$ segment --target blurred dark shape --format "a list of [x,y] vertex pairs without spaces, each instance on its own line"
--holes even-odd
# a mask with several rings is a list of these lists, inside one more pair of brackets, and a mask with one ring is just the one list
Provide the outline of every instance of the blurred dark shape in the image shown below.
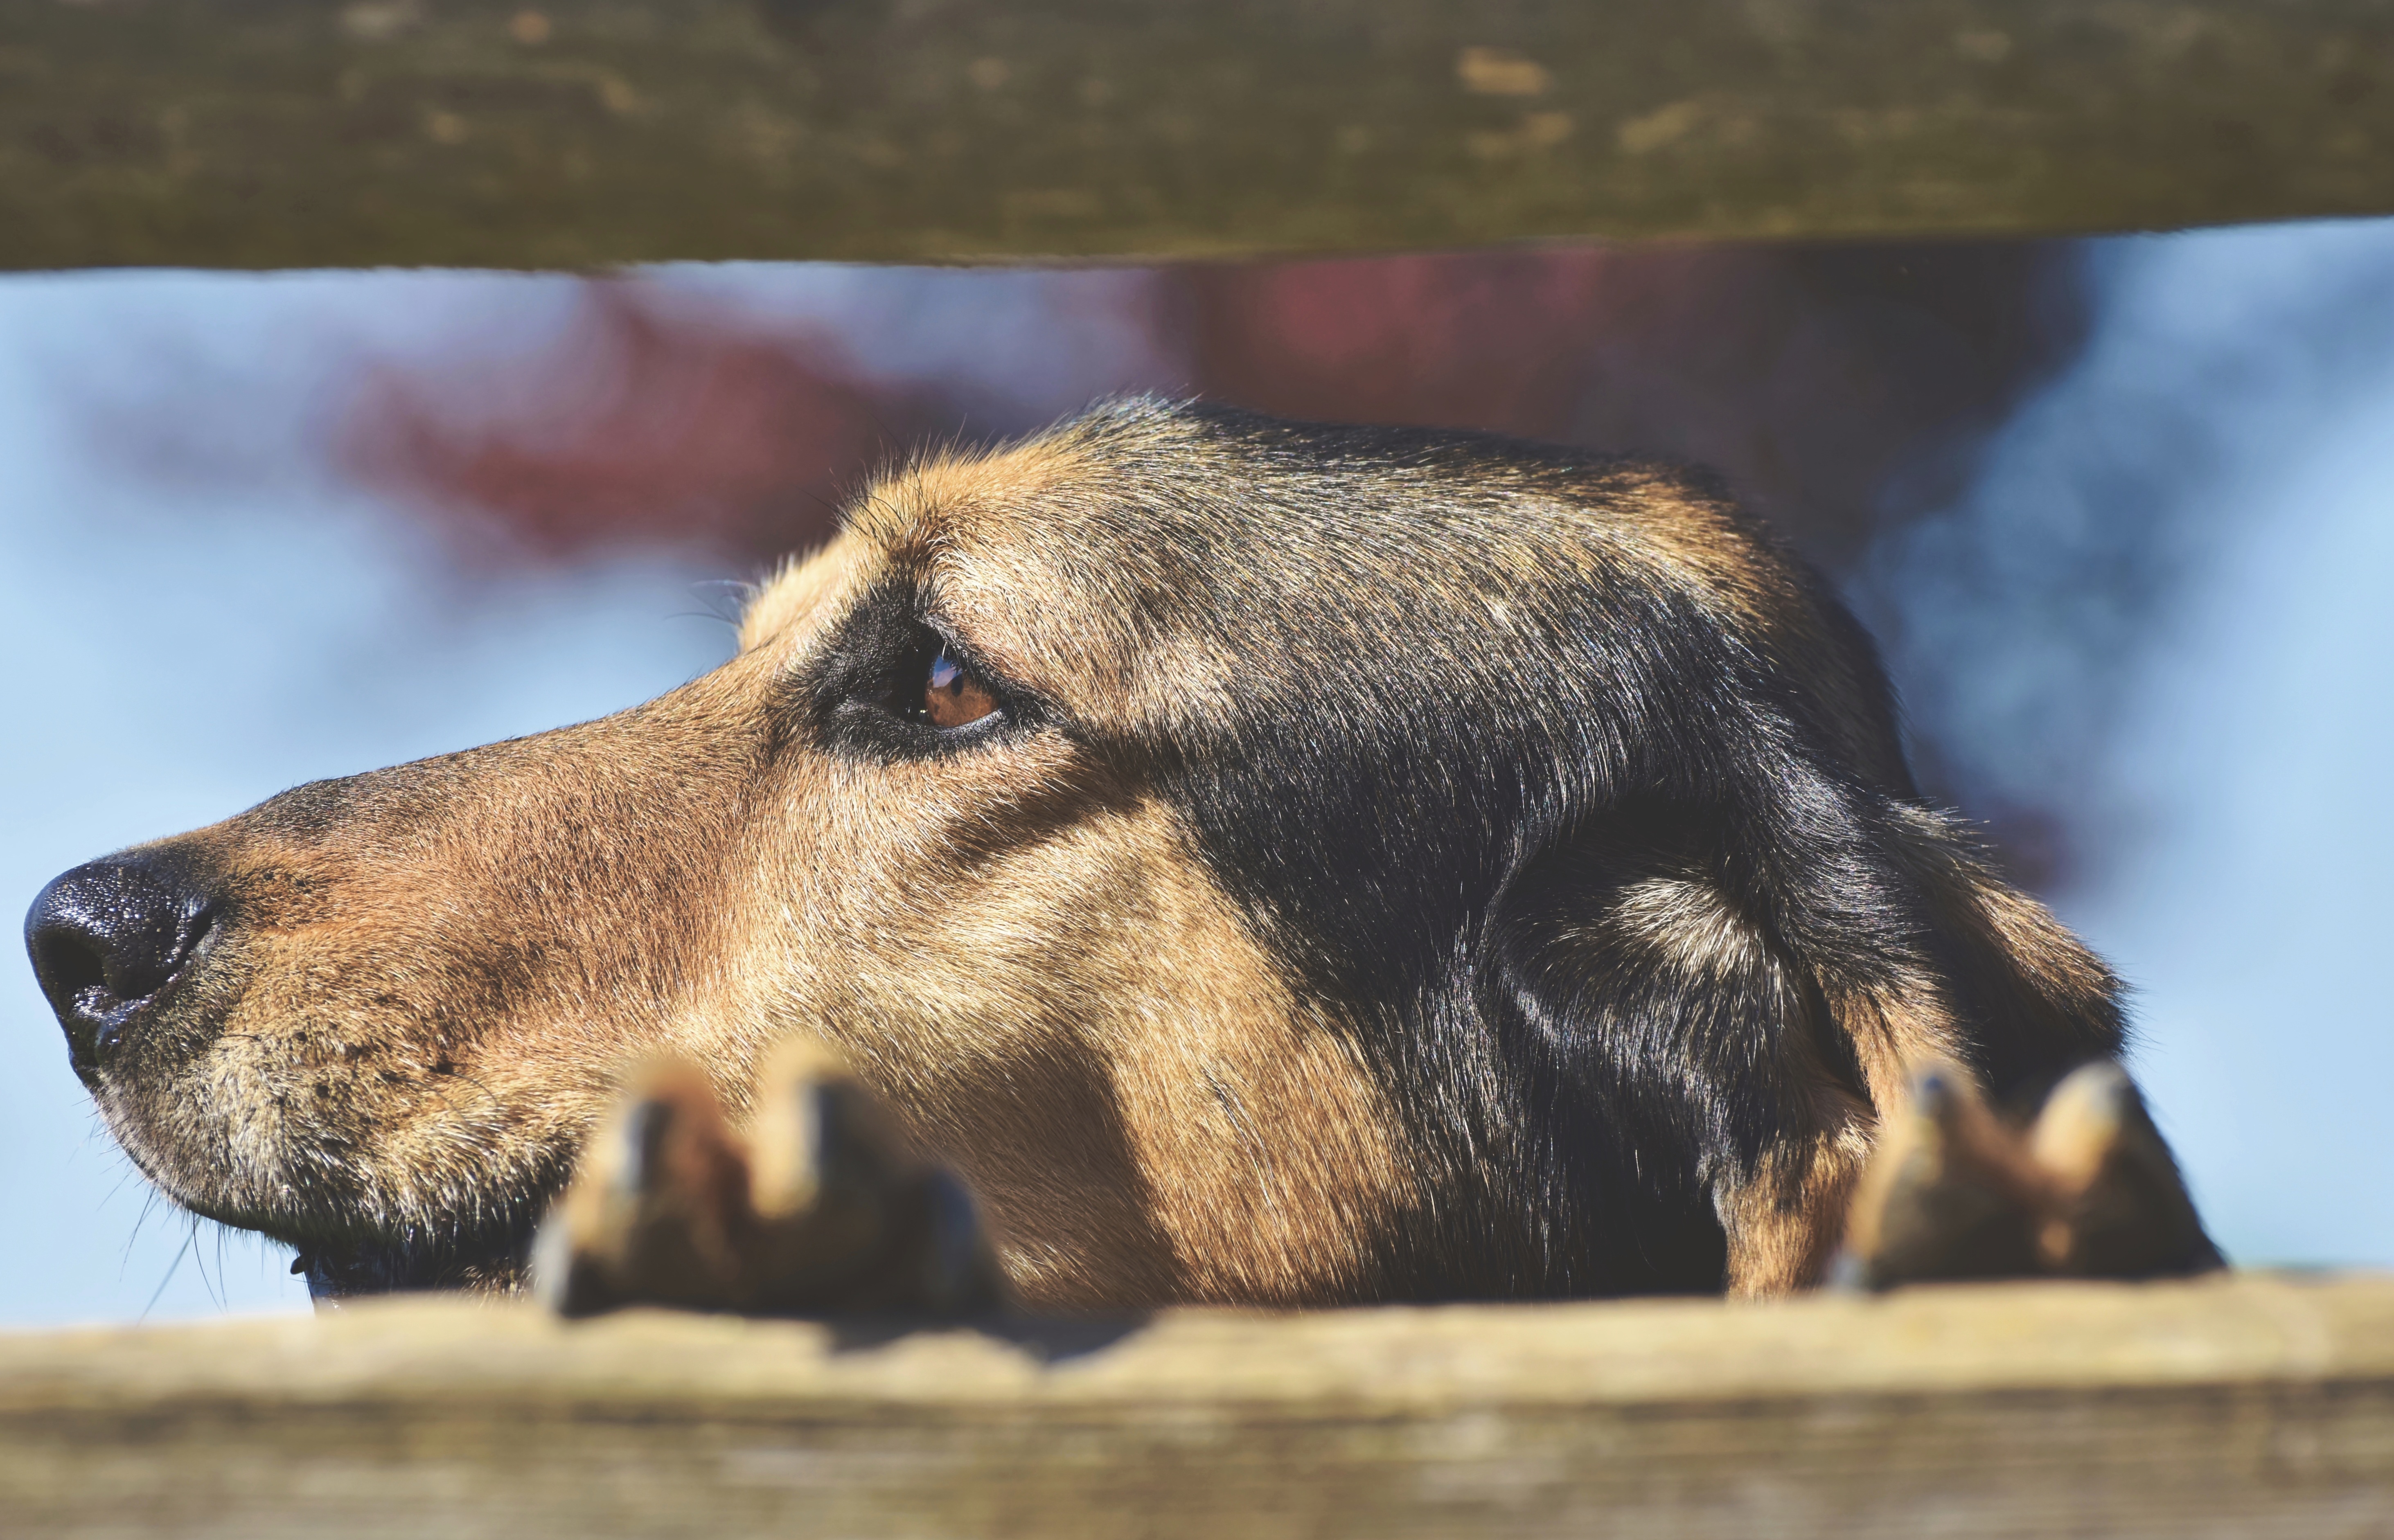
[[879,467],[954,423],[930,391],[866,379],[835,336],[770,333],[735,310],[634,279],[585,281],[574,319],[555,339],[498,371],[375,363],[367,369],[339,430],[343,466],[362,480],[401,496],[467,539],[491,538],[532,559],[570,558],[591,548],[668,543],[759,560],[821,543],[834,531],[840,498]]
[[2127,1073],[2113,1060],[2098,1060],[2077,1067],[2053,1087],[2029,1127],[2021,1128],[1989,1107],[1967,1072],[1947,1063],[1918,1069],[1901,1103],[1889,1111],[1849,1211],[1846,1245],[1835,1270],[1838,1281],[1876,1290],[1922,1281],[2050,1276],[2129,1279],[2190,1275],[2221,1268],[2224,1261],[2204,1230],[2173,1154]]
[[1876,1290],[1915,1282],[2027,1277],[2038,1272],[2038,1216],[2045,1182],[2019,1136],[1988,1107],[1968,1072],[1949,1062],[1919,1069],[1901,1101],[1888,1111],[1849,1212],[1845,1249],[1834,1270],[1838,1282]]
[[2074,356],[2089,322],[2078,248],[2062,243],[1994,244],[1645,247],[1402,257],[1177,271],[1187,343],[1201,392],[1290,415],[1475,428],[1706,464],[1816,560],[1842,567],[1882,528],[1949,500],[1968,482],[1975,446],[2020,399]]
[[2118,1063],[2102,1060],[2076,1069],[2055,1087],[2029,1133],[2029,1151],[2047,1183],[2048,1200],[2038,1245],[2046,1269],[2068,1276],[2137,1278],[2192,1274],[2222,1268],[2225,1260],[2206,1232],[2175,1156],[2152,1119],[2141,1093]]

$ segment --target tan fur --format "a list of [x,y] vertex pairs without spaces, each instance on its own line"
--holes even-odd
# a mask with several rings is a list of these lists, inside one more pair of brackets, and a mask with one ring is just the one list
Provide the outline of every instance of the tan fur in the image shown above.
[[785,562],[772,580],[756,592],[742,614],[739,642],[743,654],[776,643],[784,649],[803,644],[807,634],[799,630],[811,617],[828,616],[837,598],[855,590],[861,578],[880,567],[880,552],[854,533],[845,533],[812,556]]
[[1832,735],[1843,757],[1885,787],[1908,781],[1887,722],[1872,711],[1873,685],[1851,669],[1848,650],[1832,645],[1820,627],[1817,608],[1782,566],[1755,561],[1752,531],[1738,522],[1726,505],[1688,497],[1680,487],[1656,484],[1643,490],[1644,517],[1619,536],[1653,564],[1679,572],[1779,668],[1804,684],[1804,696],[1824,714],[1821,725]]
[[1721,976],[1754,966],[1764,958],[1764,948],[1757,935],[1732,912],[1711,884],[1688,875],[1651,875],[1624,884],[1614,899],[1610,916],[1622,932],[1673,966],[1698,976]]
[[[911,1119],[914,1133],[955,1163],[981,1199],[1018,1288],[1033,1302],[1057,1306],[1240,1298],[1296,1303],[1336,1297],[1361,1280],[1361,1240],[1392,1203],[1403,1165],[1402,1138],[1382,1096],[1331,1020],[1310,1017],[1193,862],[1165,812],[1152,802],[1117,804],[1094,786],[1083,796],[1101,807],[1032,847],[993,856],[945,890],[935,913],[907,913],[919,872],[890,872],[888,883],[809,898],[832,928],[862,924],[839,911],[857,904],[879,918],[869,944],[846,952],[844,980],[800,977],[757,1005],[763,1020],[826,1035]],[[1269,1159],[1256,1130],[1301,1121],[1309,1132],[1298,1161]],[[781,932],[795,953],[809,941],[804,925]]]
[[1943,1007],[1931,981],[1918,979],[1904,988],[1885,993],[1846,993],[1828,995],[1830,1014],[1853,1047],[1873,1105],[1884,1108],[1901,1103],[1912,1077],[1921,1066],[1951,1060],[1957,1054],[1957,1035],[1950,1014]]

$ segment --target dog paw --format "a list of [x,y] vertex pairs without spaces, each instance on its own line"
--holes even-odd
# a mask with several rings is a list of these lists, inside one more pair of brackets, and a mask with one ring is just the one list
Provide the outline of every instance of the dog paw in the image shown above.
[[1836,1281],[1876,1290],[1912,1282],[2051,1275],[2119,1278],[2184,1275],[2223,1265],[2203,1230],[2173,1158],[2124,1070],[2105,1060],[2083,1066],[2059,1083],[2028,1130],[2013,1128],[1986,1105],[1967,1072],[1944,1064],[1918,1072],[1906,1102],[1886,1123],[1849,1215],[1846,1249],[1836,1268]]
[[767,1315],[888,1313],[954,1316],[993,1309],[1005,1301],[1004,1281],[969,1195],[954,1177],[913,1151],[876,1098],[825,1050],[794,1044],[771,1059],[758,1081],[755,1115],[745,1135],[730,1127],[704,1072],[681,1061],[659,1062],[636,1076],[625,1099],[587,1146],[572,1183],[541,1230],[533,1256],[533,1292],[559,1313],[574,1318],[638,1303]]

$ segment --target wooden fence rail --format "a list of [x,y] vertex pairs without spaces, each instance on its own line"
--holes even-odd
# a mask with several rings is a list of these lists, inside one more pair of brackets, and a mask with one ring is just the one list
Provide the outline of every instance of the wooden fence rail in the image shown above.
[[0,0],[0,268],[437,264],[574,267],[677,257],[926,260],[1092,258],[1424,247],[1565,236],[1876,236],[2120,230],[2394,210],[2394,3],[2374,0]]
[[1756,1306],[1698,1301],[1349,1310],[1273,1317],[1186,1310],[1142,1321],[914,1333],[640,1313],[568,1327],[528,1310],[435,1301],[369,1305],[335,1318],[0,1337],[0,1533],[322,1535],[1234,1536],[2155,1536],[2175,1540],[2394,1534],[2394,1279],[2246,1276],[2182,1284],[1951,1287]]

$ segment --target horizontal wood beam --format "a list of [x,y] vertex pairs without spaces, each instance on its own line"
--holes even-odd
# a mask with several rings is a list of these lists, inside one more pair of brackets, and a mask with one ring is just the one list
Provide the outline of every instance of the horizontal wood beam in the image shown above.
[[1434,247],[1555,237],[1837,237],[2051,233],[2394,211],[2394,4],[2373,0],[0,0],[0,268],[447,264],[578,268],[671,258],[1088,259]]
[[12,1537],[134,1532],[254,1537],[686,1533],[715,1535],[1748,1536],[2102,1535],[2252,1537],[2394,1533],[2394,1280],[2247,1276],[2177,1284],[1951,1287],[1757,1305],[1701,1301],[1349,1310],[1277,1317],[1187,1310],[1139,1322],[915,1332],[637,1313],[569,1327],[527,1309],[425,1300],[364,1306],[331,1318],[0,1337],[0,1530]]

